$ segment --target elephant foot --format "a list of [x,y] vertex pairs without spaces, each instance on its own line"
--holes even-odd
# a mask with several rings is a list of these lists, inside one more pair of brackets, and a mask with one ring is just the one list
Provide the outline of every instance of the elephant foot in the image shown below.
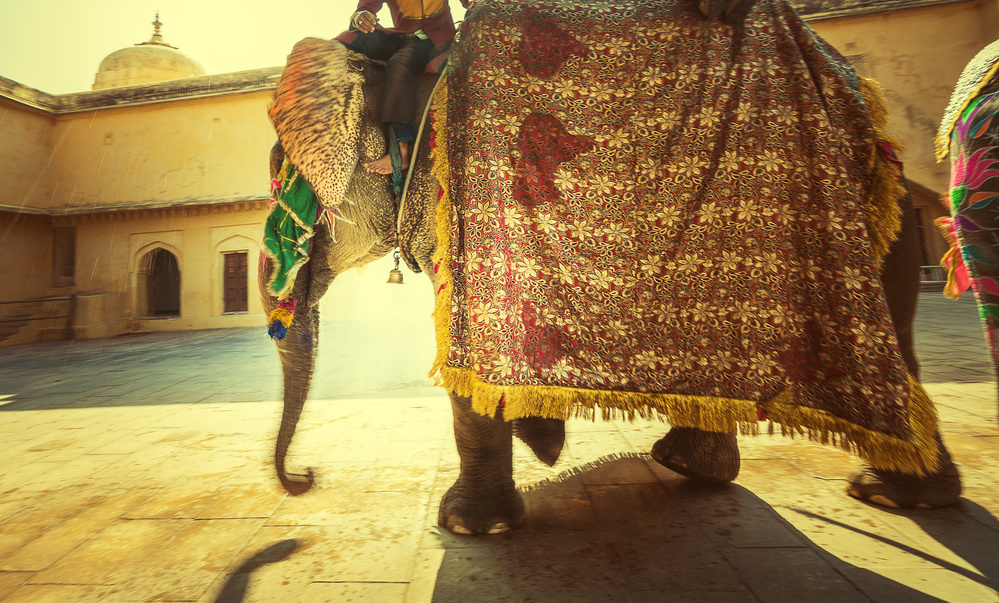
[[892,471],[879,470],[866,463],[860,469],[849,476],[847,492],[852,497],[875,504],[892,508],[915,508],[928,509],[952,506],[959,502],[962,490],[961,477],[946,448],[940,443],[939,469],[935,473],[924,476],[919,476]]
[[652,459],[673,471],[691,479],[717,483],[730,482],[738,476],[741,462],[737,439],[734,434],[710,432],[688,427],[673,427],[665,436],[654,444],[651,453]]
[[564,420],[538,417],[528,417],[514,420],[513,434],[529,446],[537,458],[549,466],[553,466],[557,461],[564,446],[565,440],[565,424]]
[[508,489],[484,493],[470,493],[459,478],[442,499],[439,509],[438,524],[453,533],[462,535],[481,534],[494,535],[504,533],[516,527],[524,520],[525,508],[520,493],[512,486]]

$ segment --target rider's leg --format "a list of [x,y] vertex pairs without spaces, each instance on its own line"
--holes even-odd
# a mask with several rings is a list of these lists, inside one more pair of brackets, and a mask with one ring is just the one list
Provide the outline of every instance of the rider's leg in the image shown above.
[[[408,168],[411,143],[415,138],[414,134],[417,118],[417,77],[425,68],[434,50],[433,43],[429,40],[421,40],[411,36],[406,39],[406,44],[394,53],[387,63],[381,118],[383,123],[391,124],[399,142],[403,169]],[[392,174],[391,156],[387,154],[382,157],[364,165],[369,171],[382,174]]]

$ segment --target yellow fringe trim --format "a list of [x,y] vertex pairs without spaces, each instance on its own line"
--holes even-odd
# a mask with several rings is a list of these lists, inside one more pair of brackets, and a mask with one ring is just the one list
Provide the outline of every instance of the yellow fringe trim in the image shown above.
[[[278,191],[284,190],[285,181],[287,178],[287,173],[291,165],[290,161],[288,159],[286,155],[282,162],[282,164],[277,175],[273,178],[278,181],[281,187]],[[277,195],[279,198],[280,194]]]
[[707,431],[759,436],[761,430],[756,408],[766,411],[768,433],[775,434],[775,426],[780,426],[781,435],[792,437],[801,436],[818,443],[835,446],[859,456],[876,468],[921,475],[937,470],[938,448],[936,440],[937,418],[935,406],[919,382],[909,376],[909,418],[910,438],[905,440],[863,428],[827,412],[795,404],[791,392],[787,390],[766,402],[704,396],[589,390],[551,386],[495,385],[479,381],[471,369],[445,367],[440,370],[440,385],[461,397],[471,398],[473,410],[485,416],[495,416],[502,400],[502,417],[508,421],[524,417],[536,416],[566,420],[573,418],[612,420],[617,419],[665,419],[673,426],[698,428]]
[[990,85],[997,74],[999,74],[999,62],[996,62],[983,77],[977,87],[965,97],[960,107],[954,115],[952,123],[947,124],[946,131],[942,128],[938,131],[935,139],[936,161],[941,162],[948,158],[950,145],[950,136],[956,123],[964,113],[967,108],[986,86]]
[[[755,435],[761,432],[756,408],[762,407],[767,414],[769,434],[779,424],[782,435],[794,437],[798,435],[854,453],[879,469],[922,475],[937,470],[937,413],[931,400],[916,379],[909,378],[909,409],[911,437],[908,441],[862,428],[826,412],[794,404],[789,390],[766,402],[699,396],[590,390],[548,386],[494,385],[481,382],[471,369],[446,366],[451,343],[450,331],[452,284],[451,259],[451,221],[450,172],[447,132],[447,86],[440,86],[432,98],[436,147],[431,154],[434,175],[443,189],[437,209],[437,248],[433,257],[439,282],[434,312],[438,352],[429,375],[440,385],[459,396],[471,398],[473,410],[488,417],[496,414],[502,399],[504,420],[533,416],[567,419],[575,417],[595,419],[599,410],[600,418],[662,418],[676,426],[693,427],[708,431]],[[887,110],[879,88],[873,80],[862,80],[864,95],[878,138],[871,148],[870,164],[874,175],[868,205],[868,226],[879,262],[885,256],[900,227],[900,211],[896,202],[905,192],[895,168],[882,154],[876,143],[884,141],[898,148],[897,143],[886,132]]]
[[450,170],[447,133],[448,85],[437,86],[431,101],[434,113],[435,146],[431,152],[432,175],[439,181],[442,192],[437,208],[436,223],[437,247],[433,256],[438,282],[433,315],[436,333],[437,353],[429,374],[441,386],[439,372],[446,364],[451,344],[450,334],[451,302],[453,286],[451,264],[451,219]]
[[887,132],[888,120],[887,104],[880,86],[875,80],[868,78],[860,78],[861,92],[875,131],[875,140],[871,145],[868,166],[871,175],[870,192],[865,206],[867,227],[876,259],[880,266],[901,229],[901,219],[902,211],[897,202],[908,193],[897,167],[886,157],[879,147],[880,143],[888,143],[897,153],[902,150],[900,142]]

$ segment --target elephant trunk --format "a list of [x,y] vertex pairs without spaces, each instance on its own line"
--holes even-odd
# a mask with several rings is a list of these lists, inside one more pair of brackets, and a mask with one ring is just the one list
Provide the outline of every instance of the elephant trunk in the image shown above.
[[[284,340],[278,343],[279,354],[283,364],[284,392],[282,416],[276,441],[274,463],[278,478],[283,488],[291,495],[298,496],[310,490],[314,482],[314,471],[308,467],[305,473],[291,473],[286,470],[285,463],[287,455],[306,401],[314,369],[316,349],[318,316],[314,307],[297,315]],[[307,280],[312,277],[307,267],[301,277]]]
[[296,429],[304,405],[285,402],[284,406],[279,431],[276,442],[274,461],[278,478],[283,488],[292,496],[299,496],[310,490],[314,483],[314,472],[312,468],[307,468],[305,473],[291,473],[286,470],[285,464],[286,456]]

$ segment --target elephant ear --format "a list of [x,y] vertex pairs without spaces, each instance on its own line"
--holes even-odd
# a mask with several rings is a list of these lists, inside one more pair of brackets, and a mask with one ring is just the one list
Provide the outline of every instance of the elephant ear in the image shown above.
[[268,112],[286,156],[310,185],[324,208],[336,208],[344,199],[348,184],[357,162],[364,97],[362,88],[364,76],[349,65],[347,49],[339,42],[307,37],[295,45],[280,78],[273,102]]

